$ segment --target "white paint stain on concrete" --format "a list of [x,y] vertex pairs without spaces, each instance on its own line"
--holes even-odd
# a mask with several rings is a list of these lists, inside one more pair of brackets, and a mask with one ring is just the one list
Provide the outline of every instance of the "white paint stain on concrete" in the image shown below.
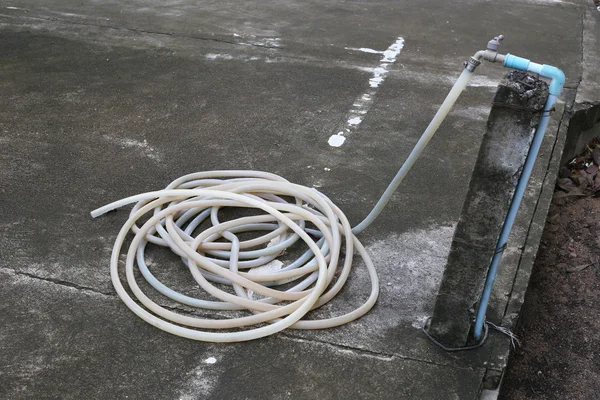
[[[460,71],[453,73],[442,73],[438,71],[431,72],[407,69],[402,71],[403,79],[404,79],[427,85],[438,85],[445,90],[449,91],[456,81],[460,74]],[[477,74],[470,79],[468,86],[471,87],[484,87],[494,91],[500,81],[500,77],[496,77]]]
[[186,374],[181,388],[179,389],[177,399],[184,400],[194,400],[208,397],[213,391],[218,383],[220,374],[217,370],[219,368],[209,368],[205,365],[201,365]]
[[344,135],[344,131],[341,131],[336,134],[330,136],[328,140],[328,144],[332,147],[341,147],[344,143],[346,139],[347,138],[342,135]]
[[105,17],[91,16],[81,14],[65,12],[53,10],[50,10],[46,9],[45,12],[52,14],[58,15],[62,17],[71,18],[89,19],[100,20],[110,21],[110,18]]
[[159,162],[163,159],[156,149],[149,145],[147,140],[145,138],[143,141],[127,138],[111,137],[113,136],[103,135],[103,138],[112,143],[119,146],[123,149],[127,148],[134,149],[138,150],[142,155],[155,161]]
[[242,45],[255,46],[260,46],[270,48],[277,48],[281,47],[281,38],[275,37],[271,37],[257,38],[254,36],[249,36],[246,35],[238,37],[242,37],[247,41],[238,43]]
[[343,135],[343,132],[339,132],[338,134],[335,134],[331,136],[328,140],[328,144],[333,147],[338,147],[342,146],[346,139]]
[[206,364],[215,364],[217,361],[218,360],[214,357],[210,357],[204,360],[205,365]]
[[381,61],[383,63],[392,63],[396,61],[396,58],[401,51],[404,46],[404,39],[402,38],[398,38],[398,40],[394,43],[386,50],[385,50],[383,54],[384,56]]
[[483,105],[481,106],[468,107],[464,106],[456,107],[451,110],[450,115],[457,116],[477,121],[487,121],[491,107],[490,105]]
[[536,4],[563,4],[578,5],[577,3],[573,2],[566,1],[562,0],[526,0],[526,2]]
[[346,50],[356,51],[374,54],[384,54],[384,51],[380,51],[368,48],[357,48],[345,47]]
[[[244,56],[228,54],[218,53],[220,54],[214,53],[208,53],[204,55],[204,58],[211,61],[222,60],[233,60],[246,62],[251,61],[256,61],[263,60],[260,56]],[[269,59],[264,59],[265,62],[269,63]]]
[[347,123],[350,125],[357,125],[361,123],[362,121],[362,117],[357,117],[359,116],[348,119]]
[[[496,88],[500,81],[500,79],[493,79],[484,75],[474,75],[470,80],[468,86],[473,87],[483,87]],[[452,82],[453,85],[456,80],[457,76]]]
[[382,54],[383,56],[380,60],[378,66],[373,68],[360,68],[361,70],[369,72],[372,74],[369,80],[369,87],[366,92],[358,96],[353,103],[351,108],[347,115],[346,121],[342,126],[338,127],[337,132],[329,137],[328,144],[333,147],[340,147],[345,143],[347,134],[357,129],[362,122],[365,115],[371,107],[378,89],[383,83],[389,72],[390,67],[396,60],[404,45],[404,40],[401,36],[384,51],[380,51],[368,48],[354,48],[346,47],[347,50],[363,52],[373,54]]
[[369,83],[371,88],[377,88],[384,80],[387,73],[388,72],[386,67],[378,67],[373,69],[373,76],[374,77],[370,78]]
[[233,58],[233,56],[229,54],[221,54],[209,53],[205,55],[205,58],[209,60],[215,60],[219,59],[228,60],[232,60]]

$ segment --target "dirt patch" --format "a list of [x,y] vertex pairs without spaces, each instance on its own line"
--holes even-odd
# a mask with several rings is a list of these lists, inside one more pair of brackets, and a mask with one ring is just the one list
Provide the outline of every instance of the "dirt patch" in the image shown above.
[[[517,329],[517,333],[522,340],[522,346],[512,354],[502,387],[500,399],[600,399],[600,197],[595,197],[589,193],[597,192],[593,182],[575,195],[567,196],[563,193],[575,193],[559,188],[552,203],[535,266],[532,275]],[[571,171],[582,176],[580,171]],[[576,179],[578,189],[582,187]]]

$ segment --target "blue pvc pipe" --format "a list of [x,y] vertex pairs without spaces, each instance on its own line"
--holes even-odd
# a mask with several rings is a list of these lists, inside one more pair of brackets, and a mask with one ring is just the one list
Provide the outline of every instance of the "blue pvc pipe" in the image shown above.
[[549,89],[549,95],[545,105],[543,114],[536,131],[521,175],[501,232],[497,244],[497,250],[492,259],[479,305],[475,322],[474,335],[476,340],[481,340],[488,304],[501,258],[517,214],[545,134],[550,117],[550,111],[555,103],[562,89],[565,79],[563,72],[555,67],[533,63],[526,59],[507,54],[504,63],[505,67],[537,73],[544,77],[552,79]]

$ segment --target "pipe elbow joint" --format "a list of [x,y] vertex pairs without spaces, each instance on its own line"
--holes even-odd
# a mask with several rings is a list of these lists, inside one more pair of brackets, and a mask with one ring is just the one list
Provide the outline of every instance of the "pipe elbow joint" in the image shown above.
[[540,75],[552,79],[549,88],[549,93],[556,96],[560,95],[563,86],[565,82],[565,76],[562,70],[556,67],[544,64],[541,69]]

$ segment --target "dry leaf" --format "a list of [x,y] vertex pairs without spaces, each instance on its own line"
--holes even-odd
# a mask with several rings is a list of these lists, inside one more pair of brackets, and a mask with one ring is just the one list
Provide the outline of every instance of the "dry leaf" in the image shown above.
[[588,263],[590,264],[586,264],[572,267],[568,267],[566,268],[566,272],[570,273],[582,271],[583,270],[590,266],[591,266],[595,263]]

